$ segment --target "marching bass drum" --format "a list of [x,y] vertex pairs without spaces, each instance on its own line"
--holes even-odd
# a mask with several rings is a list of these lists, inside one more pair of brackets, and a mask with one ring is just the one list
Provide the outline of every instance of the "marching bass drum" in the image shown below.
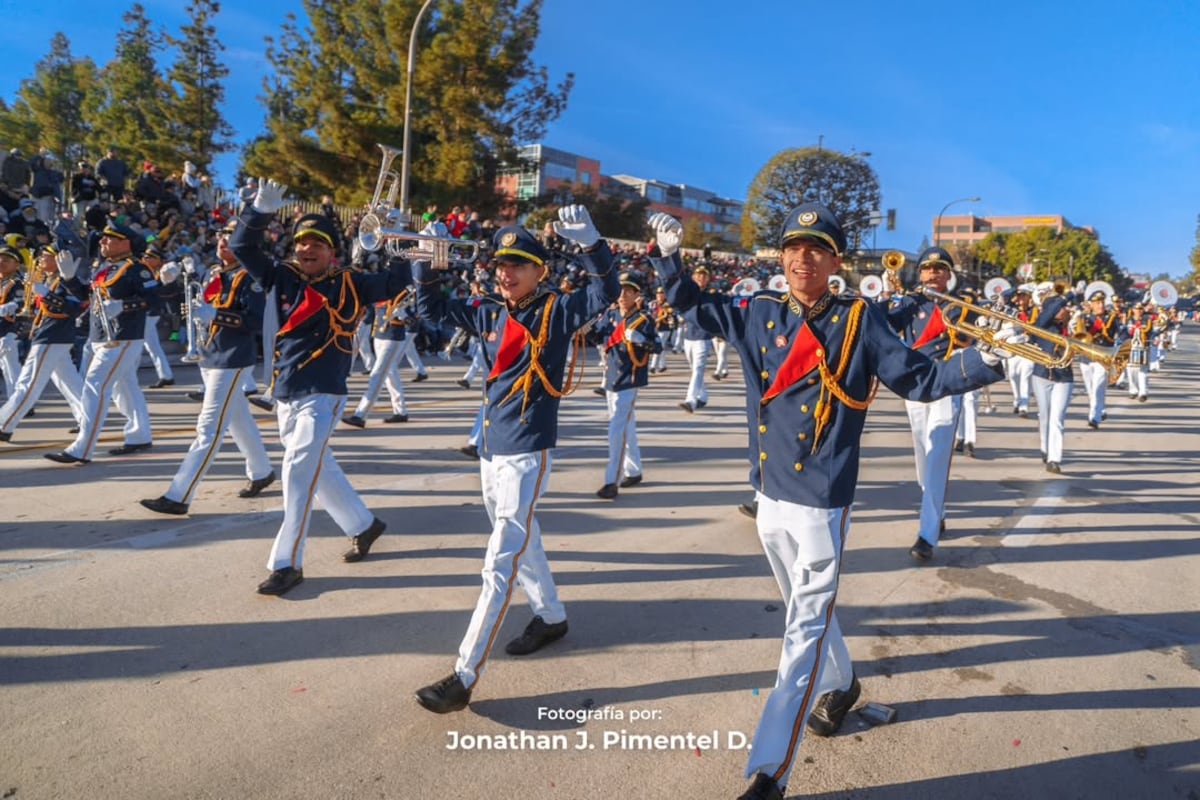
[[1178,300],[1178,292],[1173,284],[1167,281],[1161,280],[1153,282],[1150,288],[1150,297],[1153,303],[1160,308],[1165,309],[1173,308]]
[[1102,292],[1105,296],[1105,303],[1111,302],[1116,290],[1108,282],[1101,280],[1096,280],[1086,285],[1083,294],[1084,299],[1089,300],[1097,292]]
[[776,274],[768,281],[768,288],[773,291],[782,292],[786,292],[788,289],[787,281],[785,275],[781,274]]
[[1003,277],[993,277],[986,282],[984,286],[984,298],[992,302],[1012,288],[1011,283]]
[[758,280],[752,277],[748,277],[740,280],[731,287],[731,294],[735,296],[751,296],[762,290]]
[[869,299],[874,299],[878,297],[882,294],[884,288],[883,279],[877,275],[866,275],[860,280],[859,287],[859,294]]

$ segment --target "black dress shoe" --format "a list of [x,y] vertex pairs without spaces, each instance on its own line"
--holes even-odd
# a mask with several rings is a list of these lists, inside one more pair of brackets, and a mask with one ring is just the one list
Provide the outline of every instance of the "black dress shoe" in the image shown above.
[[404,414],[392,414],[384,419],[383,422],[387,424],[404,423],[408,422],[408,416]]
[[610,483],[605,485],[595,492],[598,498],[611,500],[617,498],[618,494],[618,489],[616,484]]
[[459,447],[459,452],[468,457],[475,460],[480,460],[480,455],[476,445],[466,445],[460,448]]
[[10,432],[4,432],[0,431],[0,442],[10,442],[13,434]]
[[273,412],[275,407],[273,401],[260,397],[248,397],[248,402],[252,405],[266,411]]
[[385,530],[386,524],[376,517],[370,526],[363,532],[353,537],[351,548],[343,554],[343,561],[350,563],[361,561],[368,555],[373,544]]
[[108,453],[115,456],[127,455],[151,449],[153,445],[151,441],[146,443],[130,444],[124,444],[118,447],[110,449]]
[[933,555],[933,546],[923,538],[918,536],[916,540],[910,549],[910,556],[914,559],[920,562],[926,562],[932,559]]
[[68,433],[74,434],[78,434],[80,431],[80,425],[76,425],[69,429],[68,428]]
[[1099,429],[1099,423],[1093,420],[1089,419],[1087,424],[1090,428],[1095,429]]
[[678,403],[678,407],[684,410],[689,414],[694,412],[695,408],[693,405],[687,402]]
[[1061,467],[1059,463],[1050,461],[1046,465],[1046,471],[1050,473],[1059,474],[1061,473]]
[[695,404],[695,409],[702,409],[707,406],[707,401],[698,400]]
[[962,440],[955,440],[953,447],[954,452],[960,453],[964,453],[964,444]]
[[172,500],[164,496],[152,499],[143,499],[139,503],[146,508],[157,513],[173,515],[186,515],[189,507],[187,504]]
[[26,418],[32,418],[36,416],[36,408],[31,408],[25,415]]
[[1028,419],[1028,411],[1024,410],[1022,410],[1018,412],[1020,417],[1024,419]]
[[422,707],[435,713],[443,714],[461,710],[467,707],[470,701],[471,690],[466,688],[455,672],[443,679],[420,689],[415,694],[416,700]]
[[639,484],[643,481],[643,477],[642,473],[637,475],[625,477],[619,484],[619,488],[629,488]]
[[593,393],[599,396],[606,396],[606,390],[602,387],[597,387],[593,389]]
[[175,385],[175,380],[172,378],[161,378],[147,388],[154,389],[158,389]]
[[975,445],[972,443],[966,443],[964,446],[966,454],[970,457],[975,458]]
[[753,782],[746,792],[739,796],[738,800],[783,800],[783,788],[771,777],[762,773],[758,773]]
[[565,636],[568,630],[568,624],[566,620],[552,624],[546,624],[540,616],[535,616],[527,626],[522,635],[511,641],[506,645],[506,652],[511,655],[526,655],[535,652],[548,644]]
[[817,736],[832,736],[840,727],[845,716],[857,701],[861,693],[861,686],[856,676],[852,676],[851,686],[846,690],[836,690],[819,697],[807,721],[807,728]]
[[204,402],[204,391],[189,391],[184,394],[187,398],[195,402]]
[[65,451],[60,451],[56,452],[43,454],[45,458],[60,464],[88,464],[89,460],[80,458],[70,454]]
[[257,590],[259,594],[278,596],[283,595],[303,581],[303,573],[301,569],[287,567],[280,569],[274,570],[266,580],[259,584]]
[[455,382],[462,388],[469,390],[471,386],[470,382],[465,379],[460,379]]
[[273,483],[276,479],[276,474],[273,469],[267,476],[259,479],[252,479],[238,492],[238,496],[242,498],[252,498],[258,496],[262,491]]
[[739,504],[738,511],[744,515],[752,519],[756,519],[758,507],[757,501],[751,501],[753,502]]
[[343,423],[360,429],[365,428],[365,420],[361,417],[357,415],[350,415],[342,418]]
[[422,382],[428,380],[428,373],[420,373],[413,378],[413,383],[417,383]]

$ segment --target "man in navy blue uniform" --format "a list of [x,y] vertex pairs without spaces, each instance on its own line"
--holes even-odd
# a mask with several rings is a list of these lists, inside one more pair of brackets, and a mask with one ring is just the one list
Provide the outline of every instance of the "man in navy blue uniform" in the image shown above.
[[264,305],[264,290],[238,262],[229,246],[229,239],[237,225],[235,218],[219,233],[217,252],[221,264],[209,273],[203,286],[198,306],[189,310],[204,326],[199,332],[200,371],[204,390],[201,410],[196,421],[196,436],[165,495],[140,501],[142,506],[159,513],[180,515],[186,514],[198,488],[219,450],[227,429],[245,458],[248,484],[238,493],[243,498],[257,497],[276,478],[242,386],[257,360],[256,333],[261,329]]
[[603,485],[596,495],[602,499],[616,499],[620,488],[629,488],[643,482],[642,465],[636,425],[635,407],[638,389],[648,384],[650,357],[661,350],[652,315],[638,306],[643,290],[639,279],[634,273],[626,272],[619,275],[621,290],[615,310],[610,310],[594,330],[604,342],[606,369],[604,383],[609,418],[608,435],[608,458]]
[[[676,308],[680,314],[684,340],[683,344],[685,357],[689,365],[690,375],[685,401],[679,404],[680,408],[690,413],[707,405],[708,394],[705,382],[705,372],[714,336],[694,319],[692,315]],[[700,265],[693,270],[692,277],[701,292],[716,294],[707,288],[712,275],[706,266]]]
[[[1073,366],[1069,363],[1064,367],[1049,367],[1035,362],[1032,380],[1032,392],[1037,402],[1040,448],[1047,472],[1056,474],[1061,472],[1064,444],[1065,421],[1074,386]],[[1067,324],[1072,312],[1065,294],[1066,282],[1056,284],[1054,293],[1043,299],[1034,326],[1064,338],[1067,334]],[[1056,345],[1050,340],[1040,336],[1034,338],[1034,343],[1050,356],[1054,354]]]
[[260,594],[281,595],[303,581],[303,555],[314,499],[319,501],[352,543],[342,559],[350,563],[362,560],[386,525],[372,514],[350,484],[328,445],[348,395],[347,382],[353,356],[355,330],[364,306],[398,295],[412,280],[406,260],[394,259],[385,273],[365,274],[338,265],[336,258],[340,234],[333,219],[323,214],[303,215],[293,228],[293,259],[285,262],[273,260],[263,249],[264,234],[276,211],[282,206],[286,187],[266,179],[258,181],[253,201],[246,204],[230,242],[231,250],[252,278],[268,292],[274,290],[280,325],[274,341],[273,393],[281,442],[285,449],[282,465],[284,516],[267,564],[272,574],[257,587]]
[[556,445],[560,399],[574,387],[568,385],[573,372],[567,365],[574,334],[608,307],[618,296],[618,278],[612,268],[612,254],[583,205],[562,207],[554,231],[583,248],[577,257],[591,277],[586,289],[561,296],[548,285],[548,253],[534,235],[518,225],[506,226],[495,233],[493,255],[499,296],[487,296],[480,302],[449,298],[439,289],[440,277],[421,261],[413,265],[419,316],[433,323],[457,326],[478,337],[490,329],[492,313],[498,306],[500,341],[485,387],[483,431],[479,448],[483,501],[493,526],[483,569],[483,586],[452,672],[445,678],[416,691],[416,700],[435,714],[465,709],[484,668],[518,582],[535,614],[522,635],[505,646],[510,655],[527,655],[566,635],[568,626],[543,546],[534,506],[546,489],[551,469],[551,449]]
[[411,319],[409,312],[410,290],[406,289],[398,295],[374,306],[373,324],[368,326],[369,345],[372,349],[373,361],[369,369],[370,374],[366,388],[352,415],[343,417],[343,422],[353,427],[365,428],[366,419],[375,403],[381,388],[387,386],[392,412],[383,422],[391,424],[407,422],[408,418],[402,376],[400,370],[400,358],[407,344],[408,334],[406,330]]
[[676,219],[658,212],[650,218],[662,256],[652,262],[673,306],[691,315],[708,333],[725,338],[738,351],[743,363],[752,465],[750,479],[758,495],[757,530],[788,609],[778,676],[753,739],[746,775],[754,779],[742,800],[781,799],[806,725],[820,736],[834,733],[861,692],[834,610],[841,557],[857,480],[861,434],[876,379],[905,398],[928,401],[1001,379],[998,355],[967,348],[948,361],[935,361],[897,339],[880,308],[859,298],[836,297],[829,292],[828,279],[839,271],[847,241],[838,221],[826,207],[811,202],[795,209],[786,216],[779,241],[787,292],[761,291],[748,300],[705,294],[682,272],[678,251],[684,229]]

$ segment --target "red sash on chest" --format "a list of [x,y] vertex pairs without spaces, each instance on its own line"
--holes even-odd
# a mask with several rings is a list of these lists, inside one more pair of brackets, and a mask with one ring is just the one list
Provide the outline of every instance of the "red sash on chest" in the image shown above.
[[940,307],[935,306],[930,316],[929,321],[916,341],[912,344],[911,349],[916,350],[935,339],[946,331],[946,325]]
[[305,286],[303,295],[299,303],[294,306],[286,321],[279,330],[277,335],[283,335],[293,330],[322,310],[326,303],[325,297],[310,286]]
[[221,294],[222,284],[220,275],[216,275],[210,281],[205,288],[203,294],[203,298],[205,302],[210,304],[219,298]]
[[780,394],[813,370],[821,363],[825,355],[824,348],[812,332],[806,322],[801,327],[796,335],[791,348],[773,382],[763,397],[762,403],[764,404]]
[[606,351],[620,344],[624,338],[625,330],[625,323],[623,318],[617,325],[605,344]]
[[527,340],[533,338],[525,328],[510,316],[506,319],[501,341],[498,347],[495,361],[488,377],[489,381],[496,378],[516,361],[523,350]]

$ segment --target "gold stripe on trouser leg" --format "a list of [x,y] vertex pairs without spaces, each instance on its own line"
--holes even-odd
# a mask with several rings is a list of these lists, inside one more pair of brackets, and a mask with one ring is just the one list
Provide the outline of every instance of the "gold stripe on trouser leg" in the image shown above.
[[[92,430],[87,444],[82,455],[91,454],[95,446],[102,427],[100,420],[104,407],[111,398],[111,385],[133,340],[126,340],[121,343],[121,352],[113,363],[113,367],[97,393],[97,408],[92,417]],[[93,361],[97,355],[93,353]],[[86,390],[86,376],[85,378],[85,392]]]
[[241,368],[230,382],[213,430],[212,440],[202,461],[196,470],[183,496],[179,502],[190,503],[193,494],[202,478],[206,473],[212,460],[220,448],[226,428],[226,418],[234,391],[241,391],[241,381],[245,368]]

